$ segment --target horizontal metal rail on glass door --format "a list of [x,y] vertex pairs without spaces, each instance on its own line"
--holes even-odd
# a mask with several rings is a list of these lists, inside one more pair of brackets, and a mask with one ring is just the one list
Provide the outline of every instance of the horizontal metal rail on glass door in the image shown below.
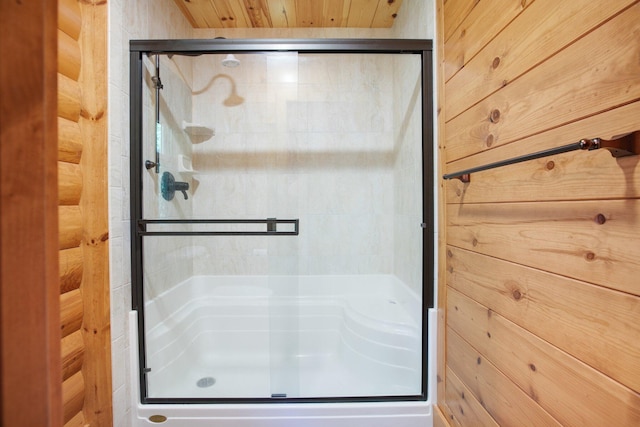
[[[299,219],[287,219],[268,218],[264,219],[169,219],[137,220],[137,234],[140,236],[207,236],[211,235],[230,236],[246,235],[249,236],[272,235],[299,235]],[[240,224],[249,226],[253,224],[265,224],[264,230],[256,229],[230,230],[211,229],[189,230],[166,230],[167,226],[176,225],[208,226],[215,225],[223,225],[226,224]],[[277,225],[290,225],[287,227],[279,227]]]

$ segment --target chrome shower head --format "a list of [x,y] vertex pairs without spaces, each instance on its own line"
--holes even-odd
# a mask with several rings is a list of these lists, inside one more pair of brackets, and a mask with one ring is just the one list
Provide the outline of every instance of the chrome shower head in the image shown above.
[[229,54],[221,61],[223,66],[231,68],[235,68],[235,67],[239,66],[240,62],[233,54]]

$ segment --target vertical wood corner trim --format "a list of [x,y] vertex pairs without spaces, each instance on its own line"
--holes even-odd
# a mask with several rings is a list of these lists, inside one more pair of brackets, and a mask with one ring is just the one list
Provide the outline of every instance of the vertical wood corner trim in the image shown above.
[[80,2],[82,25],[79,39],[82,58],[82,66],[79,80],[82,91],[81,101],[82,111],[79,121],[83,142],[83,149],[80,164],[83,182],[80,206],[82,213],[83,236],[81,246],[84,260],[81,289],[83,298],[84,312],[82,331],[85,348],[84,361],[82,368],[85,385],[85,397],[83,409],[85,424],[93,426],[112,426],[111,336],[110,331],[110,301],[108,223],[108,175],[107,160],[108,156],[107,111],[107,1],[93,2]]

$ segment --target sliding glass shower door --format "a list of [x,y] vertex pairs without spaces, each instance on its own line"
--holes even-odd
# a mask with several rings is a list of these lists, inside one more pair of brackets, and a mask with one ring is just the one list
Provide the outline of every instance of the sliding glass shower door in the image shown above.
[[426,322],[423,310],[431,304],[432,254],[430,211],[432,207],[430,109],[429,73],[430,43],[421,41],[337,42],[323,46],[310,41],[293,42],[216,40],[212,41],[132,41],[132,229],[134,309],[138,311],[141,391],[143,402],[366,400],[425,398]]

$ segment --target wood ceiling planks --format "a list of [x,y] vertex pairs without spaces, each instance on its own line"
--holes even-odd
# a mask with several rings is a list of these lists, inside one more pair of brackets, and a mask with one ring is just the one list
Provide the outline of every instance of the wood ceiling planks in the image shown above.
[[174,0],[182,12],[194,28],[282,28],[305,27],[346,27],[369,28],[391,28],[403,0],[234,0]]

